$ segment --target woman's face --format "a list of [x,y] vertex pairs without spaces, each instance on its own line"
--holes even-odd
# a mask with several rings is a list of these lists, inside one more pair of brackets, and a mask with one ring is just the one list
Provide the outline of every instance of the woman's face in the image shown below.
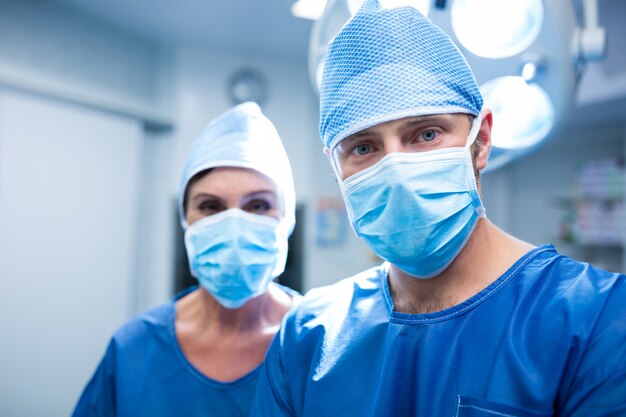
[[198,220],[231,208],[238,208],[250,213],[270,216],[279,219],[283,216],[279,201],[275,184],[265,176],[252,169],[228,167],[220,167],[212,169],[202,177],[190,185],[187,194],[188,198],[186,207],[185,220],[190,225]]

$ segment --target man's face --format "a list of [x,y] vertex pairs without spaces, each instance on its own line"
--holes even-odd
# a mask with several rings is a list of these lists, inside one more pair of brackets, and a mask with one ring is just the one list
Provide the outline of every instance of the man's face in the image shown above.
[[[379,124],[352,135],[341,141],[330,153],[335,162],[342,180],[347,178],[373,165],[389,153],[398,152],[423,152],[452,147],[465,147],[471,126],[470,116],[464,114],[443,114],[435,115],[408,117]],[[489,112],[488,116],[489,126],[491,123],[491,115]],[[481,149],[478,154],[482,153]]]

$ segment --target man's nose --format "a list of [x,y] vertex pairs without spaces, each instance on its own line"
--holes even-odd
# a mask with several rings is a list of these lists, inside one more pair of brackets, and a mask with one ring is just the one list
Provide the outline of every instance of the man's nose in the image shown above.
[[406,146],[400,138],[396,136],[391,136],[384,139],[384,148],[385,154],[401,152],[409,152]]

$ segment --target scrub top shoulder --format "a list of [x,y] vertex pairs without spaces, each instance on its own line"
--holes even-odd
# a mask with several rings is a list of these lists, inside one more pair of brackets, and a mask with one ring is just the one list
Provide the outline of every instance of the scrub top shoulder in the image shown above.
[[[184,355],[175,335],[175,302],[196,288],[192,287],[178,294],[171,300],[130,320],[113,335],[102,360],[82,394],[72,417],[96,416],[103,417],[178,416],[248,416],[254,396],[259,375],[263,364],[241,378],[231,382],[221,382],[208,378],[194,367]],[[300,295],[284,287],[280,288],[296,299]]]
[[531,250],[492,284],[463,303],[440,312],[425,314],[406,314],[395,312],[387,284],[388,265],[384,264],[328,287],[310,291],[298,308],[289,314],[269,350],[260,381],[253,416],[404,416],[409,415],[432,416],[626,416],[626,276],[601,270],[558,254],[552,245],[544,245]]

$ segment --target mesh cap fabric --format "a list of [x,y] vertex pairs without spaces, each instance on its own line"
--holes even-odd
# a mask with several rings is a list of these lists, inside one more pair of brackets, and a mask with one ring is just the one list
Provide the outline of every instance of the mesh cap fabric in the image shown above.
[[253,169],[264,175],[274,182],[277,188],[279,201],[284,205],[284,216],[280,222],[290,234],[295,225],[295,192],[291,167],[285,150],[277,130],[272,123],[263,113],[257,103],[247,102],[230,109],[210,122],[201,135],[195,140],[184,167],[179,192],[179,215],[182,226],[187,227],[184,217],[183,201],[188,183],[193,176],[202,171],[218,167],[239,167]]
[[331,149],[344,138],[374,125],[404,117],[430,114],[457,113],[479,114],[483,104],[483,100],[473,74],[465,58],[447,34],[411,6],[385,10],[377,0],[365,0],[362,7],[331,42],[327,51],[320,93],[320,134],[325,146]]

